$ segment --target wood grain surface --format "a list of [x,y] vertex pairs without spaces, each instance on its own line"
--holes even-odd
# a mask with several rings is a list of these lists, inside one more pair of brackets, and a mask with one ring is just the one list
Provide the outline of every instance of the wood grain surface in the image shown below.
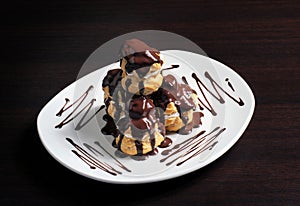
[[[164,205],[300,205],[300,75],[300,4],[296,1],[200,1],[193,0],[172,1],[31,1],[12,1],[1,6],[1,92],[0,184],[0,205]],[[76,174],[62,166],[49,155],[39,140],[36,125],[36,118],[42,107],[57,93],[76,79],[77,74],[87,57],[102,44],[111,39],[129,32],[149,29],[169,31],[184,36],[197,44],[211,57],[231,67],[245,79],[254,92],[256,100],[256,109],[251,123],[239,141],[224,155],[211,164],[195,172],[172,180],[142,185],[115,185],[98,182]]]

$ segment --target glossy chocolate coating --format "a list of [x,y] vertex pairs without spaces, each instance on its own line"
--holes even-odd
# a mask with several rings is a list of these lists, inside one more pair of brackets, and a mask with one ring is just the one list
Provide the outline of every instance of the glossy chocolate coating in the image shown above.
[[130,40],[127,40],[123,46],[121,50],[121,54],[124,59],[121,59],[120,65],[121,63],[122,65],[122,61],[126,60],[125,70],[128,74],[136,70],[140,78],[144,76],[148,73],[150,68],[154,63],[158,63],[162,64],[163,63],[159,55],[159,51],[153,48],[152,48],[140,40],[134,39]]

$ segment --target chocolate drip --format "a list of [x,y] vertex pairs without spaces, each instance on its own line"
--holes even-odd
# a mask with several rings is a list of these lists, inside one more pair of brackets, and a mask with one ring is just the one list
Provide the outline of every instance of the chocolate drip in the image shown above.
[[140,81],[138,86],[140,94],[143,95],[144,93],[145,87],[144,86],[144,82],[142,81]]
[[193,123],[192,122],[188,123],[186,123],[187,121],[187,117],[182,117],[184,118],[181,118],[185,124],[185,126],[179,129],[178,133],[181,134],[186,135],[190,133],[191,133],[193,127]]
[[152,156],[153,156],[158,154],[159,152],[157,148],[156,148],[151,151],[146,154]]
[[135,144],[137,151],[137,155],[142,155],[143,153],[143,147],[141,141],[137,140],[135,140]]
[[185,84],[189,85],[188,84],[187,80],[185,76],[182,76],[182,80]]
[[107,74],[103,80],[102,85],[103,88],[107,86],[109,87],[109,92],[110,96],[112,96],[114,92],[116,87],[118,86],[120,81],[121,81],[122,77],[122,70],[120,69],[112,69],[107,72]]
[[178,82],[174,76],[169,74],[170,75],[165,76],[164,78],[163,87],[167,89],[176,99],[176,100],[180,102],[180,107],[184,109],[184,110],[195,109],[195,105],[193,99],[191,98],[191,94],[194,93],[193,91],[188,85],[179,83]]
[[165,137],[164,141],[158,146],[161,148],[165,148],[170,146],[171,144],[172,146],[172,142],[171,138],[167,137]]
[[117,137],[119,134],[119,132],[112,117],[110,115],[106,114],[102,117],[104,118],[102,119],[106,121],[106,125],[101,129],[101,132],[105,135],[111,135],[115,137]]
[[193,115],[193,122],[192,123],[194,128],[196,128],[200,126],[201,125],[202,125],[201,117],[203,117],[204,116],[202,112],[194,112]]
[[152,150],[156,149],[155,148],[156,140],[154,134],[153,136],[153,132],[150,137],[150,139]]

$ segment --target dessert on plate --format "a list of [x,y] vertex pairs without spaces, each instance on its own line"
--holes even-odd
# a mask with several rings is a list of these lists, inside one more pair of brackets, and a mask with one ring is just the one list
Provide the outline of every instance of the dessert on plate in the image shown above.
[[124,153],[130,155],[138,155],[153,154],[157,151],[156,147],[162,147],[168,145],[171,141],[166,137],[166,133],[173,132],[177,132],[181,134],[189,134],[193,128],[201,125],[201,118],[203,114],[197,110],[198,102],[198,98],[195,92],[189,85],[179,82],[173,75],[169,74],[164,76],[162,73],[162,68],[164,61],[160,52],[137,39],[126,40],[121,50],[120,68],[109,70],[102,83],[102,88],[104,92],[104,99],[107,115],[105,119],[109,122],[110,127],[110,132],[102,131],[106,134],[111,134],[115,137],[114,146]]

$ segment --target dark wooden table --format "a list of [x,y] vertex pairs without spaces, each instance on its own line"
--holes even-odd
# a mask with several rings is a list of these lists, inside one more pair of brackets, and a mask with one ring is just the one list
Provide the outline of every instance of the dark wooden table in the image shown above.
[[[171,1],[160,2],[148,1],[138,1],[134,3],[130,1],[16,1],[1,6],[1,100],[0,189],[0,205],[165,205],[300,205],[300,75],[300,4],[295,1],[235,1],[224,3],[191,0]],[[78,72],[86,59],[93,51],[108,40],[128,32],[146,29],[164,30],[179,34],[195,42],[210,56],[230,66],[245,79],[253,90],[256,98],[256,109],[251,123],[239,141],[224,155],[211,164],[195,172],[172,180],[142,185],[115,185],[98,182],[76,174],[62,166],[51,157],[42,145],[38,136],[36,125],[36,118],[41,109],[55,94],[75,80]]]

